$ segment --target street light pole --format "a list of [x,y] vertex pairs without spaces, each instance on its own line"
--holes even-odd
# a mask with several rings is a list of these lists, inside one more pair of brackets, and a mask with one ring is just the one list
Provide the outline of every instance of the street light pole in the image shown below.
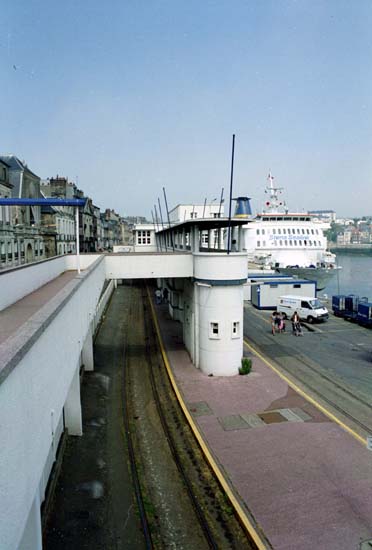
[[76,234],[76,261],[78,274],[80,274],[80,251],[79,230],[79,208],[77,205],[75,208],[75,214]]

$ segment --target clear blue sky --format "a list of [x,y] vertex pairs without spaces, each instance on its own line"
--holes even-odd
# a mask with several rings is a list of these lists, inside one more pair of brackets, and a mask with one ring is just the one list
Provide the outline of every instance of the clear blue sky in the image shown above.
[[26,160],[31,169],[43,178],[59,174],[74,180],[101,208],[112,207],[121,213],[151,216],[151,208],[165,185],[169,204],[200,202],[219,197],[222,185],[228,195],[232,133],[236,134],[234,194],[252,196],[255,211],[263,205],[266,177],[270,169],[285,192],[290,209],[335,209],[339,215],[372,215],[372,4],[370,0],[285,0],[154,0],[82,1],[6,0],[2,5],[2,30],[0,41],[1,154],[13,153]]

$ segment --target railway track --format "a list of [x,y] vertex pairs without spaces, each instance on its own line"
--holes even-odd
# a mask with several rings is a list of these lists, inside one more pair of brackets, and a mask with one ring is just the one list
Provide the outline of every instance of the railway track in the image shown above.
[[[341,420],[348,424],[364,438],[372,433],[371,402],[368,398],[356,388],[351,386],[339,376],[333,372],[327,372],[326,368],[303,353],[299,350],[275,340],[275,346],[267,345],[265,331],[263,327],[267,324],[266,320],[253,311],[256,319],[260,319],[260,324],[252,323],[252,317],[247,314],[249,310],[245,309],[245,332],[245,337],[249,339],[248,344],[252,343],[259,352],[263,353],[284,373],[290,375],[294,381],[298,381],[301,385],[322,401],[324,405],[342,417]],[[308,328],[305,322],[304,327]]]
[[129,318],[125,357],[126,417],[126,433],[131,449],[130,454],[131,468],[136,480],[136,492],[147,548],[175,547],[180,548],[230,548],[249,549],[257,547],[250,540],[237,519],[224,493],[204,457],[180,408],[167,375],[158,347],[146,290],[144,286],[132,285]]
[[[320,365],[316,365],[312,361],[302,354],[297,352],[290,358],[295,365],[289,365],[287,360],[281,359],[282,353],[277,353],[278,349],[286,350],[278,343],[276,349],[277,356],[264,352],[273,363],[278,366],[281,371],[299,382],[315,396],[317,397],[332,410],[337,412],[342,416],[342,420],[348,420],[355,428],[359,428],[358,432],[364,437],[372,432],[372,426],[370,410],[372,405],[367,401],[354,390],[350,389],[340,382],[333,376],[328,375]],[[245,339],[246,343],[250,345],[254,344],[254,349],[259,351],[261,347],[259,339],[255,338],[254,332],[249,335],[249,340]],[[288,350],[287,355],[291,355]],[[351,411],[357,411],[355,414]]]
[[[273,358],[269,359],[277,364],[282,371],[289,375],[297,380],[307,388],[314,394],[318,396],[323,402],[328,404],[332,409],[336,410],[351,421],[355,425],[359,426],[364,431],[368,434],[372,432],[372,424],[366,424],[354,415],[349,412],[343,407],[336,403],[336,400],[328,398],[324,392],[319,390],[319,385],[310,383],[306,377],[306,373],[303,369],[304,376],[301,376],[301,366],[308,371],[312,371],[317,377],[327,381],[335,388],[339,390],[339,396],[341,394],[347,395],[358,403],[358,406],[365,406],[368,415],[370,418],[370,404],[356,396],[342,385],[336,382],[328,376],[320,372],[308,361],[300,356],[296,356],[296,361],[298,369],[295,375],[293,369],[286,367],[285,362],[279,362]],[[250,346],[250,342],[246,341]]]

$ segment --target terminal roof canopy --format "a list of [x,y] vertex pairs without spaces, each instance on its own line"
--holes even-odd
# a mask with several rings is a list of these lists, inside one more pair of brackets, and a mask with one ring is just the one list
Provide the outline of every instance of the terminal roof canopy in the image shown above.
[[160,233],[164,231],[181,230],[185,229],[187,231],[191,229],[191,227],[196,226],[201,230],[207,230],[227,228],[228,226],[233,227],[246,225],[250,220],[246,219],[239,218],[231,218],[231,221],[227,218],[200,218],[196,219],[190,219],[179,223],[173,224],[169,227],[168,225],[164,224],[164,229],[162,228],[156,233]]

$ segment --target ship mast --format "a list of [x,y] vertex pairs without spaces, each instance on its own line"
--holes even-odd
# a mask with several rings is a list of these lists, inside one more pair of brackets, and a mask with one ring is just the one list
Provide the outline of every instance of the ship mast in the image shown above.
[[267,178],[268,184],[265,189],[265,193],[269,193],[269,199],[265,203],[265,207],[264,212],[276,213],[280,213],[280,207],[284,206],[284,202],[280,201],[279,196],[283,191],[283,187],[275,187],[273,182],[274,178],[270,171]]

